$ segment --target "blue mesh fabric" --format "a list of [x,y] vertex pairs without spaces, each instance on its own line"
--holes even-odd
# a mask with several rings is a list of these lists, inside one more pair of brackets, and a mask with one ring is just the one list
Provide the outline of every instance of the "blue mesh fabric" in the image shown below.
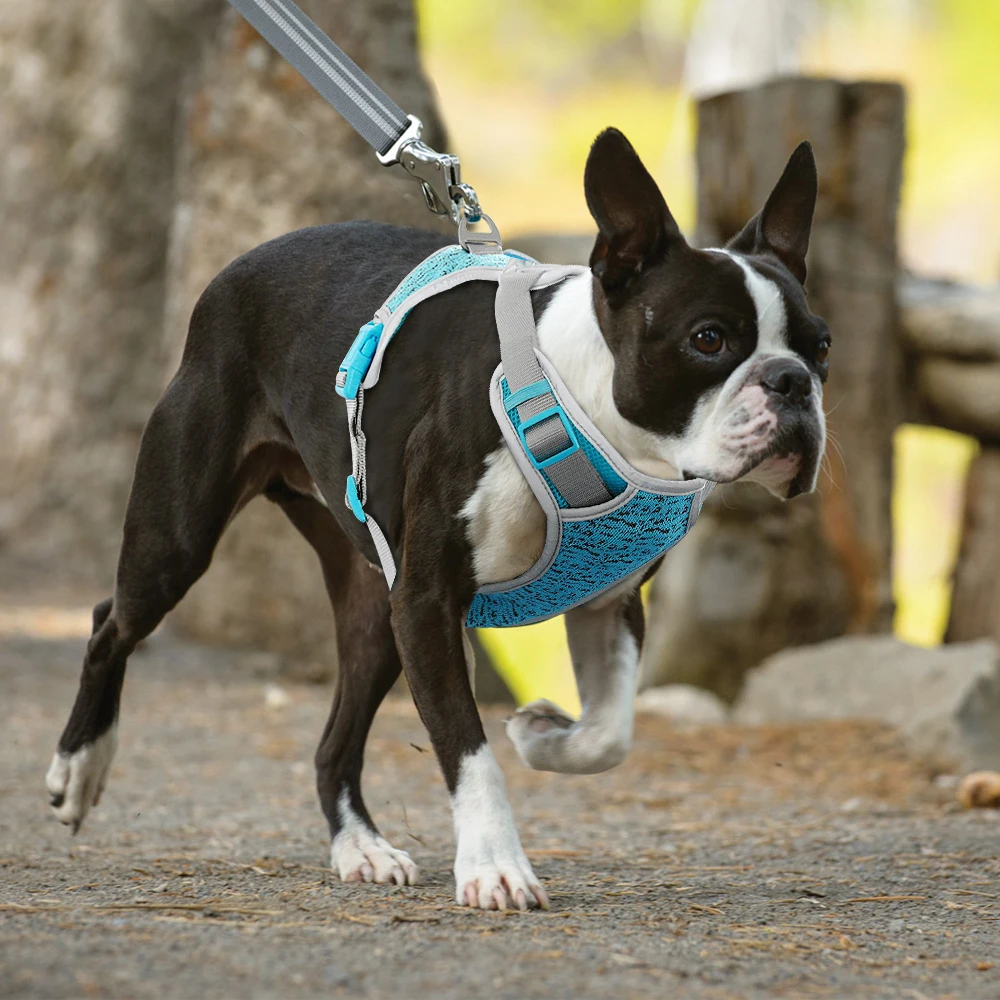
[[386,304],[390,311],[394,311],[408,296],[434,280],[449,274],[474,266],[495,267],[502,270],[512,262],[512,258],[520,260],[531,260],[521,254],[513,252],[479,255],[468,252],[458,244],[445,248],[426,259],[409,273],[399,287],[388,300]]
[[[521,625],[554,617],[607,589],[649,563],[678,542],[686,533],[693,495],[666,496],[640,491],[620,508],[586,521],[563,521],[561,545],[551,566],[537,580],[505,592],[475,595],[467,619],[468,627],[503,627]],[[393,312],[412,293],[440,277],[474,266],[505,268],[512,259],[532,260],[514,251],[488,255],[473,255],[456,245],[434,254],[413,270],[385,304]],[[580,445],[613,496],[619,496],[628,485],[582,433]],[[542,471],[560,507],[569,505]],[[501,382],[505,399],[510,393],[505,380]],[[520,422],[516,412],[510,414],[515,426]]]
[[664,496],[640,491],[620,508],[587,521],[564,521],[562,541],[553,563],[538,579],[512,590],[498,593],[476,593],[466,621],[467,627],[507,627],[527,624],[555,616],[609,588],[656,558],[679,541],[686,533],[693,495]]

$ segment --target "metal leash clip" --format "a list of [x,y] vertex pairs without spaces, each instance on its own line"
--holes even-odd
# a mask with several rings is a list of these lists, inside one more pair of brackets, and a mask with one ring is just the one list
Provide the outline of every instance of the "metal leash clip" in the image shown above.
[[410,125],[385,153],[375,155],[384,166],[400,166],[407,174],[420,181],[427,208],[436,215],[449,216],[456,225],[464,218],[476,223],[483,216],[476,191],[469,185],[461,181],[461,170],[459,158],[451,154],[438,153],[421,140],[422,122],[416,116],[408,115]]

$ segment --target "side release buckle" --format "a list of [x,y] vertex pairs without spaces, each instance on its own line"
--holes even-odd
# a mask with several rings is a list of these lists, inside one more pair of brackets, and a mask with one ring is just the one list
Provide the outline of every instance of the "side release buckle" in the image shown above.
[[340,366],[336,381],[336,392],[345,399],[356,399],[360,387],[370,368],[383,330],[383,323],[373,320],[361,327],[359,332]]

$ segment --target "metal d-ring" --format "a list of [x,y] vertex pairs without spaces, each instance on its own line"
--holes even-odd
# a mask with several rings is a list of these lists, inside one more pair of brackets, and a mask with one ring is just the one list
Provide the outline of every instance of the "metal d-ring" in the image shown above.
[[503,252],[501,237],[498,229],[491,218],[482,212],[480,221],[484,222],[489,228],[489,232],[482,233],[470,231],[467,216],[463,213],[459,221],[458,230],[458,240],[460,244],[466,251],[476,254],[495,254]]

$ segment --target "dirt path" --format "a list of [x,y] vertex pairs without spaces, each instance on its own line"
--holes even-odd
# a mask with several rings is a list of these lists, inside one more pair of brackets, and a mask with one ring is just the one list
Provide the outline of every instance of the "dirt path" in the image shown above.
[[7,638],[0,648],[0,997],[631,997],[1000,997],[1000,873],[997,813],[960,813],[886,730],[863,724],[672,732],[660,719],[640,718],[636,750],[622,768],[603,776],[575,779],[526,771],[503,740],[500,713],[489,714],[488,730],[504,769],[527,851],[554,900],[551,914],[481,914],[452,905],[451,844],[447,800],[424,732],[407,700],[389,701],[376,723],[366,775],[368,803],[390,840],[410,850],[426,876],[416,889],[341,885],[326,869],[326,833],[312,787],[311,753],[325,720],[328,690],[287,686],[288,704],[268,706],[265,680],[240,669],[235,656],[157,638],[135,657],[126,687],[121,748],[104,801],[75,840],[48,815],[41,779],[73,695],[82,643]]

